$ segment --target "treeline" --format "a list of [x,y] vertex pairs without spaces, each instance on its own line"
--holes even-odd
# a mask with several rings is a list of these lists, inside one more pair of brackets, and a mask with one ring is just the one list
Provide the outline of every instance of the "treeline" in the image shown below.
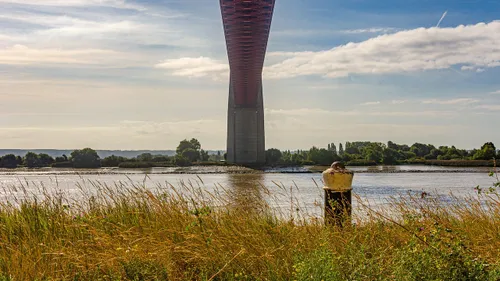
[[[458,149],[454,146],[443,146],[435,147],[434,145],[417,143],[410,146],[403,144],[397,144],[391,141],[386,144],[375,142],[361,142],[348,142],[344,145],[328,144],[326,148],[313,147],[309,150],[287,151],[271,148],[266,151],[266,164],[271,166],[282,165],[286,166],[301,165],[329,165],[336,161],[343,161],[348,165],[374,165],[421,164],[453,166],[487,166],[493,164],[493,159],[500,159],[500,155],[492,142],[485,143],[481,148],[470,150]],[[19,167],[36,168],[46,167],[77,168],[90,168],[109,167],[132,168],[187,166],[195,164],[212,165],[222,165],[226,156],[219,151],[216,155],[210,155],[202,149],[199,140],[194,139],[181,141],[177,147],[175,156],[155,155],[144,153],[133,158],[128,158],[114,155],[101,159],[95,150],[88,148],[73,151],[69,156],[64,155],[54,158],[45,153],[37,154],[29,151],[25,156],[18,156],[11,154],[0,157],[0,168],[15,168]]]
[[129,158],[113,155],[101,159],[96,151],[90,148],[86,148],[79,150],[75,150],[68,156],[64,155],[54,158],[45,153],[37,154],[29,151],[25,156],[18,156],[11,154],[0,157],[0,168],[16,168],[20,167],[33,168],[51,167],[60,168],[91,168],[110,167],[133,168],[165,167],[180,166],[188,166],[193,164],[202,162],[206,165],[210,164],[215,165],[225,158],[219,151],[216,155],[210,155],[202,149],[200,142],[196,139],[182,140],[176,150],[176,155],[171,157],[164,155],[153,155],[150,153],[144,153],[133,158]]
[[337,146],[333,143],[327,145],[327,148],[323,148],[313,147],[308,150],[288,151],[281,151],[277,149],[269,149],[266,153],[268,165],[329,165],[333,162],[338,161],[343,161],[349,165],[375,165],[384,164],[388,165],[407,164],[453,165],[454,161],[459,166],[478,165],[484,166],[493,164],[493,159],[500,159],[500,153],[497,152],[495,145],[491,142],[486,143],[478,149],[468,150],[458,149],[454,146],[442,146],[436,147],[430,144],[426,144],[416,143],[410,146],[403,144],[397,144],[391,141],[386,144],[377,142],[361,142],[347,142],[344,146],[342,143]]

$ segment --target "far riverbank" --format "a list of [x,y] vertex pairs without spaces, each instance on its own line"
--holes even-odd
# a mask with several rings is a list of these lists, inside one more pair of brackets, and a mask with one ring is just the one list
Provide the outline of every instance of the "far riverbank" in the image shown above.
[[[201,174],[258,174],[262,173],[295,174],[308,174],[321,173],[329,167],[327,166],[304,166],[282,167],[266,167],[255,169],[239,166],[212,166],[167,167],[139,168],[123,168],[113,167],[89,169],[61,168],[41,168],[31,169],[27,168],[7,169],[0,169],[0,176],[5,175],[30,175],[34,174],[43,175],[87,175],[110,174]],[[459,167],[439,166],[417,165],[382,165],[378,166],[348,166],[347,168],[357,173],[488,173],[495,170],[491,167]]]

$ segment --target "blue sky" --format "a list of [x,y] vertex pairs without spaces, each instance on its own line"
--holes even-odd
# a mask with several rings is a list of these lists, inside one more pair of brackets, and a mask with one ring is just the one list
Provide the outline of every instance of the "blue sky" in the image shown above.
[[[415,0],[395,1],[277,0],[264,71],[267,146],[291,149],[324,146],[328,143],[361,140],[408,143],[420,142],[469,148],[478,147],[487,141],[500,142],[500,130],[496,127],[500,116],[500,50],[500,1]],[[226,136],[226,112],[228,89],[228,66],[219,7],[217,0],[158,0],[136,1],[110,0],[0,0],[0,148],[77,148],[89,146],[98,149],[172,149],[181,139],[197,137],[207,149],[224,149]]]

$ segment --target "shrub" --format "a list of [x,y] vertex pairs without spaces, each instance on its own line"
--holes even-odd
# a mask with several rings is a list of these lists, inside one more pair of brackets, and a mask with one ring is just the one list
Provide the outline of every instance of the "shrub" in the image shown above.
[[190,166],[192,165],[191,161],[187,158],[183,156],[177,155],[176,157],[175,155],[174,161],[175,165],[179,166],[180,167]]
[[51,167],[56,168],[73,168],[73,163],[69,161],[64,161],[66,162],[56,162],[51,165]]
[[350,166],[374,166],[378,165],[377,162],[368,160],[363,160],[357,159],[359,160],[352,160],[347,162],[347,165]]
[[119,168],[130,168],[128,169],[137,168],[149,168],[153,167],[153,163],[149,162],[123,162],[118,165]]

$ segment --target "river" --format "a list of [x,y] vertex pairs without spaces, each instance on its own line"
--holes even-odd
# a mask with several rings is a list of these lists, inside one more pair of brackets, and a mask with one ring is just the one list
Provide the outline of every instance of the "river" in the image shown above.
[[[97,181],[101,185],[116,186],[120,184],[129,185],[133,183],[153,189],[166,188],[170,185],[177,186],[189,186],[211,192],[220,189],[234,190],[241,194],[256,190],[272,205],[286,210],[295,209],[307,210],[307,214],[316,215],[321,214],[322,195],[322,178],[320,173],[307,173],[304,168],[273,170],[257,173],[248,173],[246,169],[236,171],[222,167],[194,167],[181,169],[171,168],[158,168],[143,170],[104,169],[94,170],[42,169],[34,171],[24,170],[0,170],[0,200],[9,201],[26,196],[38,196],[42,190],[63,192],[67,198],[78,199],[82,189],[92,192]],[[404,196],[409,193],[418,194],[425,192],[431,196],[441,197],[444,201],[451,194],[458,196],[475,196],[474,187],[479,186],[486,188],[491,186],[494,181],[488,174],[489,168],[456,168],[421,166],[388,166],[384,167],[351,167],[354,172],[353,193],[364,201],[376,207],[384,206],[391,197]],[[19,189],[22,185],[24,190]]]

